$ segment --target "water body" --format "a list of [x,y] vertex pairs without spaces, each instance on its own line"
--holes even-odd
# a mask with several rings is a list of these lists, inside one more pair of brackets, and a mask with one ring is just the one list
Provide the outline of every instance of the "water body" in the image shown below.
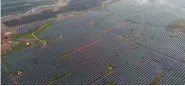
[[[67,72],[71,71],[73,73],[69,76],[52,84],[87,84],[97,79],[101,76],[108,66],[112,64],[116,67],[115,71],[110,75],[102,78],[99,80],[101,81],[95,84],[102,84],[106,82],[111,80],[115,80],[119,84],[149,84],[156,76],[160,72],[162,72],[164,77],[162,79],[158,84],[185,84],[184,75],[185,77],[185,64],[181,62],[184,57],[184,49],[185,40],[184,36],[179,37],[175,38],[171,38],[168,36],[176,34],[165,31],[165,26],[172,23],[175,20],[179,18],[184,18],[184,15],[180,15],[184,13],[184,11],[178,10],[175,10],[181,7],[173,7],[169,5],[163,4],[158,4],[158,2],[150,2],[147,0],[143,0],[143,2],[139,2],[140,0],[122,0],[119,2],[111,3],[106,8],[115,14],[113,16],[109,16],[107,12],[97,11],[90,12],[77,17],[64,19],[63,21],[56,21],[54,26],[52,28],[45,31],[40,34],[39,37],[46,37],[50,38],[48,48],[27,48],[12,55],[6,56],[4,60],[11,73],[18,70],[23,70],[25,74],[17,79],[20,84],[43,84],[52,79],[55,75],[56,77]],[[60,54],[65,52],[79,47],[91,41],[96,39],[96,44],[63,58],[59,59],[55,58]],[[10,75],[6,72],[2,72],[3,84],[12,84],[10,79],[6,75]],[[64,36],[63,40],[52,39],[59,36]],[[94,22],[92,25],[87,22],[92,19]],[[112,30],[109,32],[103,32],[107,28]],[[130,40],[120,36],[124,36],[128,35]]]
[[59,14],[71,11],[78,11],[94,7],[98,6],[100,3],[100,1],[98,0],[74,0],[75,1],[70,1],[67,7],[64,7],[62,8],[58,11],[52,12],[52,10],[49,10],[45,12],[39,13],[41,14],[36,14],[24,17],[20,18],[22,19],[17,19],[4,22],[4,24],[5,24],[10,27],[19,25],[23,24],[27,24],[33,22],[42,20],[51,18],[55,18],[57,15],[58,14]]

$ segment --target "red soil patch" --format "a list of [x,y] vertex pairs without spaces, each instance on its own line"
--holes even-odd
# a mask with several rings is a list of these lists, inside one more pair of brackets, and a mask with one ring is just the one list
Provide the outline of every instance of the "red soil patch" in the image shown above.
[[12,77],[12,80],[15,85],[18,85],[17,79],[14,77]]
[[96,44],[96,41],[91,41],[93,42],[90,42],[82,46],[80,46],[80,47],[73,50],[73,53],[81,50],[85,49],[85,48],[90,46]]
[[185,28],[177,28],[173,30],[175,31],[174,32],[179,35],[181,35],[185,34]]
[[105,29],[104,32],[111,32],[113,30],[109,29]]
[[11,46],[11,43],[8,42],[11,41],[11,35],[7,35],[4,37],[7,37],[7,39],[4,39],[3,37],[2,42],[5,44],[0,48],[2,49],[2,53],[4,53],[8,52],[8,49],[11,48],[12,44]]

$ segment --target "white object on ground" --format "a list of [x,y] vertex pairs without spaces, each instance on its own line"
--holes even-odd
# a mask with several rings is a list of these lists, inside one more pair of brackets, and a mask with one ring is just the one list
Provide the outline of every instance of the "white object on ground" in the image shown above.
[[11,32],[6,32],[5,35],[9,35],[13,33]]
[[30,43],[26,43],[26,45],[30,45]]
[[12,41],[7,42],[10,43],[12,43]]

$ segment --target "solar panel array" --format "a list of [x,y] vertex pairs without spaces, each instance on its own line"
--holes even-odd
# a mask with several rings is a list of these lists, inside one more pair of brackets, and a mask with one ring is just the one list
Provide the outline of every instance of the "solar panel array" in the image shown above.
[[[18,78],[18,84],[42,84],[46,83],[51,80],[55,76],[59,76],[67,72],[71,71],[73,73],[71,75],[52,84],[88,84],[93,81],[98,79],[98,82],[94,84],[103,84],[108,81],[115,80],[117,84],[148,84],[156,77],[158,73],[162,73],[163,77],[158,84],[185,84],[185,64],[181,61],[184,57],[184,47],[185,39],[182,37],[175,38],[171,38],[168,36],[174,33],[165,32],[165,25],[170,23],[173,20],[178,18],[169,14],[158,16],[158,14],[153,15],[152,12],[153,12],[153,8],[149,8],[146,10],[142,7],[145,11],[138,11],[138,9],[126,10],[125,11],[133,11],[130,13],[124,13],[121,4],[111,4],[110,7],[108,5],[109,10],[115,14],[110,17],[107,12],[95,11],[84,14],[78,17],[68,18],[61,21],[56,21],[54,26],[50,29],[43,31],[39,36],[40,38],[45,37],[51,38],[48,43],[48,48],[43,48],[29,47],[12,55],[5,57],[9,70],[9,71],[14,72],[18,70],[24,70],[24,75]],[[96,40],[96,44],[88,47],[70,55],[59,59],[55,57],[67,51],[72,50],[78,48],[83,45],[88,43],[93,40]],[[111,74],[107,76],[103,75],[106,69],[111,64],[116,66],[115,71]],[[12,84],[10,79],[7,79],[7,76],[2,76],[3,82],[2,80],[2,84]],[[62,36],[65,37],[61,40],[51,39],[58,36]],[[93,20],[93,24],[88,24],[89,20]],[[112,30],[105,32],[103,31],[107,28]],[[9,75],[5,72],[1,72],[5,75]],[[161,12],[161,9],[155,13]],[[122,6],[128,6],[126,4]],[[123,36],[129,36],[127,38]],[[136,6],[135,8],[140,8]],[[138,19],[136,17],[139,15]]]

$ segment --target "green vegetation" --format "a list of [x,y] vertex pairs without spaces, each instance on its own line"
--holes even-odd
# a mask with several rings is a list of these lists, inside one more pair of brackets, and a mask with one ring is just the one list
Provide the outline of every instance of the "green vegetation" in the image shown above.
[[165,30],[169,32],[174,32],[174,30],[180,28],[185,29],[185,19],[180,19],[173,21],[173,23],[169,25],[166,26]]
[[[48,38],[42,38],[40,39],[35,36],[36,35],[40,34],[42,31],[48,28],[53,26],[53,23],[51,22],[47,22],[47,23],[40,27],[41,28],[35,29],[34,30],[24,33],[18,34],[14,34],[12,35],[13,41],[17,41],[18,38],[26,38],[37,39],[32,42],[34,42],[38,44],[41,44],[38,42],[45,43],[48,41]],[[22,41],[19,43],[19,41],[17,45],[16,43],[12,48],[13,49],[11,49],[4,54],[1,55],[3,56],[8,55],[13,53],[19,50],[21,50],[25,48],[30,46],[31,45],[26,45],[26,43]]]
[[116,81],[114,80],[110,80],[112,81],[108,81],[103,84],[105,85],[116,85]]
[[59,80],[63,79],[63,78],[68,76],[72,74],[72,72],[68,72],[58,77],[53,78],[52,80],[47,83],[49,85]]
[[17,39],[22,37],[27,38],[33,38],[37,40],[40,40],[42,42],[47,42],[44,40],[39,39],[35,36],[39,34],[44,30],[47,29],[53,26],[53,22],[47,22],[47,23],[40,27],[31,31],[25,33],[17,34],[13,34],[12,37],[13,39]]
[[110,11],[108,15],[110,16],[113,16],[113,13],[111,12]]
[[40,28],[33,32],[34,35],[38,35],[39,34],[43,31],[53,26],[54,23],[52,22],[47,22],[47,23],[40,27]]
[[41,40],[48,41],[50,39],[46,38],[41,38]]
[[42,26],[38,29],[32,33],[32,36],[36,39],[42,42],[46,43],[48,41],[42,40],[36,37],[36,35],[37,35],[43,31],[44,30],[49,28],[53,26],[53,23],[51,22],[47,22],[46,24]]
[[173,32],[172,24],[171,24],[167,26],[166,26],[165,30],[169,32]]
[[99,7],[95,7],[94,10],[101,11],[102,10],[102,6],[97,6]]
[[82,15],[84,11],[76,11],[72,14],[75,15],[79,16]]
[[126,39],[128,39],[130,37],[127,35],[122,36]]
[[113,73],[115,71],[116,67],[112,65],[109,65],[106,70],[105,73],[105,75],[109,75]]
[[25,32],[27,33],[14,34],[12,36],[13,39],[17,39],[22,37],[29,38],[33,38],[31,34],[35,31],[33,30],[34,31]]
[[15,52],[23,49],[30,46],[31,45],[26,45],[26,43],[22,41],[16,45],[12,47],[13,48],[6,53],[1,55],[4,56],[11,54]]
[[157,85],[162,79],[164,77],[160,74],[159,74],[148,84],[151,85]]
[[104,4],[101,5],[97,7],[96,6],[94,10],[101,11],[111,12],[109,10],[105,8]]
[[68,51],[64,53],[62,53],[62,54],[57,57],[60,58],[61,58],[66,56],[72,53],[73,51],[74,50],[69,50],[71,51]]

